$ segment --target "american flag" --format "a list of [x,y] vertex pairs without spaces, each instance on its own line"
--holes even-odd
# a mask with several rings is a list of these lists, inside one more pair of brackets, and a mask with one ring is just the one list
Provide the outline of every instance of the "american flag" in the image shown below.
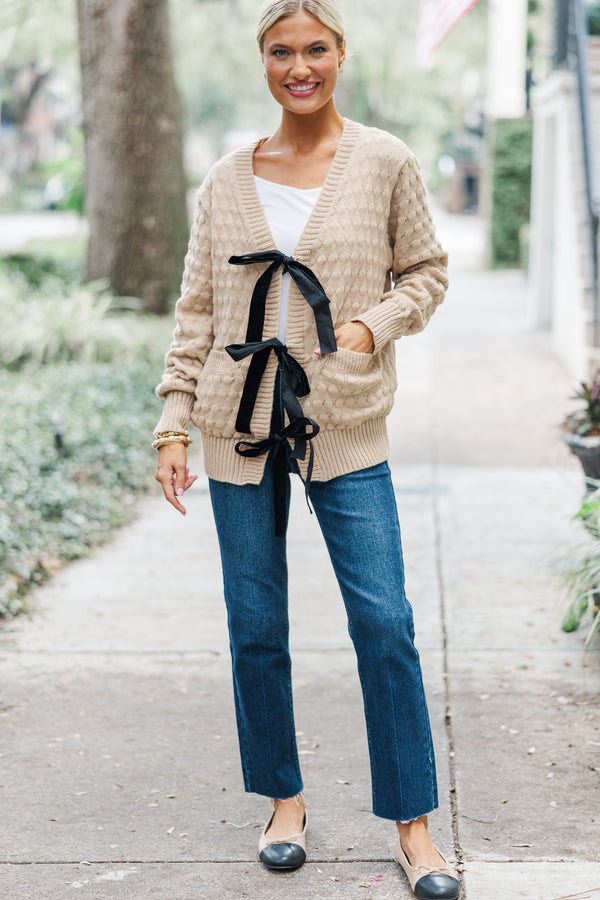
[[417,61],[422,68],[428,69],[432,67],[435,51],[454,27],[471,8],[475,6],[478,0],[421,0],[420,7],[420,17],[417,44]]

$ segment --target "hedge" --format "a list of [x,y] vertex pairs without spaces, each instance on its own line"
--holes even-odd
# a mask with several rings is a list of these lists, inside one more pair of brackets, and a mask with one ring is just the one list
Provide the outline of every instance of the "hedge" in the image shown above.
[[529,222],[530,210],[532,148],[532,119],[516,119],[512,120],[499,120],[494,123],[490,139],[490,162],[492,174],[491,245],[492,266],[497,267],[518,267],[523,263],[519,236],[523,231],[522,226]]
[[137,492],[145,490],[151,485],[156,456],[150,446],[150,435],[157,420],[160,404],[152,392],[161,372],[161,346],[152,359],[139,359],[120,365],[115,362],[87,366],[78,362],[40,366],[30,365],[19,371],[0,370],[0,394],[2,398],[3,420],[0,443],[0,615],[10,615],[22,608],[22,596],[29,583],[40,581],[62,561],[81,557],[94,545],[106,538],[114,527],[124,522]]

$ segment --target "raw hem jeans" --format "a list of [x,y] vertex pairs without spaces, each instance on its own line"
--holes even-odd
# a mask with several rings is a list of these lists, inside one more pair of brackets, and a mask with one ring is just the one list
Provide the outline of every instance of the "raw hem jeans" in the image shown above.
[[[419,659],[415,646],[412,610],[404,592],[404,570],[398,517],[389,467],[384,463],[310,486],[310,497],[326,543],[346,607],[349,631],[356,651],[365,711],[371,769],[374,815],[389,819],[407,821],[432,811],[438,804],[433,746]],[[272,482],[269,459],[261,484],[236,485],[210,480],[210,491],[221,551],[233,670],[234,697],[245,789],[271,797],[288,798],[303,789],[297,751],[291,689],[291,663],[288,645],[288,614],[286,540],[274,535]]]

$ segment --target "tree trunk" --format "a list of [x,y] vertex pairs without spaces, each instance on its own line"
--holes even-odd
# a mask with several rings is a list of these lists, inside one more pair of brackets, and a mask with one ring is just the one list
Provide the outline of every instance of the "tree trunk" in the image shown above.
[[188,232],[183,164],[181,110],[174,76],[170,45],[167,0],[77,0],[86,156],[86,211],[90,232],[87,263],[87,279],[107,278],[115,294],[141,297],[147,312],[166,313],[170,297],[176,291],[181,273]]

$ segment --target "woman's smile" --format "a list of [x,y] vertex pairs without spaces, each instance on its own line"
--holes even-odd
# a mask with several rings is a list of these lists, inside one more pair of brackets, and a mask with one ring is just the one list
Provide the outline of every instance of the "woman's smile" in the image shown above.
[[305,98],[313,95],[319,86],[319,82],[314,82],[284,84],[285,87],[291,95]]

